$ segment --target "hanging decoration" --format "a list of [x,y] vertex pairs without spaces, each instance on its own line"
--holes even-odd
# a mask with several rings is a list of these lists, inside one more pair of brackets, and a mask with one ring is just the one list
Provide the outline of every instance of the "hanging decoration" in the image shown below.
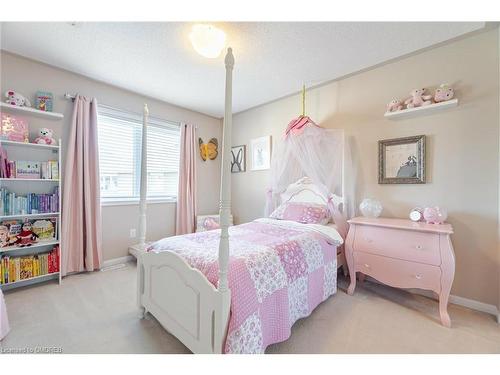
[[206,144],[204,143],[203,142],[202,138],[199,138],[199,141],[200,155],[203,161],[205,161],[208,159],[212,160],[216,159],[216,158],[218,154],[218,142],[216,138],[211,138]]

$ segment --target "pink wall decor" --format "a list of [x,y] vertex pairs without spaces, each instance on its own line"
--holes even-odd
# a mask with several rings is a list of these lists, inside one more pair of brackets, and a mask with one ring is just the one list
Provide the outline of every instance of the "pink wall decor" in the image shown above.
[[0,138],[5,140],[21,142],[29,142],[29,133],[28,122],[23,118],[4,113],[1,113],[1,119]]

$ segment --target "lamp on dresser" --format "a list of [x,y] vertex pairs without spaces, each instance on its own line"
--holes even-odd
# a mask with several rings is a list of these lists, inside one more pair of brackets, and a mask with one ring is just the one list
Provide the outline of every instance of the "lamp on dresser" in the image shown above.
[[431,290],[439,295],[439,311],[442,324],[448,328],[452,325],[447,311],[447,307],[455,271],[455,260],[451,237],[454,228],[449,224],[428,224],[402,219],[376,218],[357,217],[349,220],[350,227],[346,242],[346,257],[351,278],[348,294],[352,295],[356,286],[356,272],[368,275],[389,286],[401,288],[415,288]]

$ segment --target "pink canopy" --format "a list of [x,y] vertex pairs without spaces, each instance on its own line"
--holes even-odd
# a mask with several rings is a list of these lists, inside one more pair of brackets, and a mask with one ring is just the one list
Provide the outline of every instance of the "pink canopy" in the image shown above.
[[[272,158],[270,187],[266,207],[267,217],[274,210],[279,203],[280,195],[289,185],[306,176],[310,178],[314,184],[324,191],[324,196],[328,198],[330,210],[333,216],[340,211],[347,218],[354,216],[354,188],[351,158],[348,144],[345,140],[343,129],[326,129],[319,126],[307,116],[300,116],[290,122],[285,132],[284,138],[278,143]],[[333,194],[344,198],[344,207],[335,207],[331,199]]]

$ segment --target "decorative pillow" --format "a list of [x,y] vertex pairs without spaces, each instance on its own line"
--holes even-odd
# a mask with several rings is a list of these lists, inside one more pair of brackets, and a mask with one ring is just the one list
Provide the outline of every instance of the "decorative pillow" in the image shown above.
[[327,206],[318,204],[297,202],[285,202],[276,209],[270,216],[270,218],[281,220],[289,220],[307,224],[328,224],[330,216]]

